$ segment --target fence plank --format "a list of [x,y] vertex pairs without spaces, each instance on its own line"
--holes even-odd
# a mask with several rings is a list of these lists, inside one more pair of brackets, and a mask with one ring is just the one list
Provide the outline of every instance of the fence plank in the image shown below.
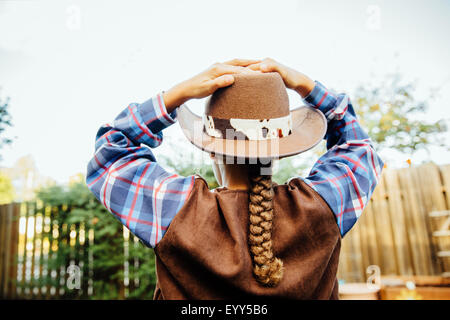
[[20,216],[23,222],[23,234],[18,235],[20,236],[21,252],[19,252],[19,256],[21,269],[20,276],[20,282],[18,282],[18,287],[21,298],[25,298],[26,272],[27,259],[26,256],[27,237],[28,227],[28,206],[26,203],[22,203],[20,209]]
[[[371,266],[370,251],[370,238],[368,232],[367,232],[370,227],[368,214],[370,210],[370,206],[371,205],[367,206],[359,219],[358,224],[360,228],[361,257],[362,263],[362,270],[365,271],[370,264]],[[364,273],[363,277],[366,278]]]
[[[56,254],[56,258],[59,262],[60,261],[61,255],[60,243],[64,243],[63,233],[66,226],[59,222],[63,220],[59,217],[62,213],[62,207],[58,206],[56,213],[57,227],[58,233],[57,231],[58,236],[56,238],[58,244]],[[56,268],[56,292],[55,297],[61,297],[64,293],[64,289],[62,285],[61,286],[61,282],[64,282],[64,266],[61,266]]]
[[402,204],[401,193],[398,181],[397,170],[385,169],[383,176],[385,180],[386,191],[389,196],[388,201],[390,219],[392,223],[393,230],[395,254],[397,261],[399,274],[406,275],[412,275],[413,271],[412,262],[410,258],[406,227],[405,226],[405,216]]
[[44,230],[45,208],[45,204],[41,202],[38,210],[38,214],[36,217],[36,246],[35,260],[36,268],[38,274],[37,285],[37,298],[42,299],[44,294],[43,289],[41,282],[43,278],[43,252]]
[[17,294],[17,282],[18,254],[19,232],[20,207],[21,205],[15,202],[12,206],[12,213],[11,234],[10,257],[10,267],[9,276],[10,278],[7,298],[12,299],[16,298]]
[[355,268],[355,276],[358,282],[365,281],[365,277],[363,261],[362,257],[361,234],[361,226],[360,224],[356,224],[354,228],[352,237],[353,259],[353,264]]
[[89,295],[89,253],[88,230],[88,223],[87,221],[83,223],[82,223],[80,227],[83,232],[81,233],[80,234],[80,241],[82,244],[82,258],[83,262],[82,273],[82,285],[83,297],[88,299]]
[[54,291],[53,277],[54,273],[53,263],[54,255],[53,246],[54,242],[53,233],[55,228],[54,227],[54,207],[50,206],[46,208],[46,215],[48,218],[48,231],[47,235],[49,244],[47,256],[47,271],[48,277],[47,275],[46,294],[46,299],[50,299],[53,297]]
[[58,286],[57,283],[57,275],[59,271],[53,264],[53,262],[57,257],[57,241],[58,237],[57,233],[59,228],[59,225],[57,219],[57,207],[51,207],[50,212],[50,229],[49,239],[50,243],[49,254],[49,260],[50,264],[48,273],[49,272],[51,276],[49,290],[50,298],[54,299],[57,295]]
[[419,187],[415,184],[417,182],[413,175],[414,168],[406,168],[399,171],[399,181],[405,195],[403,205],[409,214],[405,216],[413,264],[415,274],[422,275],[430,274],[431,271],[430,262],[425,260],[427,256],[427,252],[426,243],[424,243],[422,228],[426,227],[422,224],[421,212],[423,205]]
[[36,242],[37,212],[37,206],[36,202],[32,202],[30,203],[31,211],[31,215],[33,223],[31,227],[32,229],[32,235],[30,249],[31,247],[30,261],[31,265],[30,270],[31,271],[30,276],[30,297],[31,299],[37,296],[35,289],[37,288],[35,284],[35,262],[36,246]]
[[0,205],[0,297],[3,298],[3,294],[2,290],[4,283],[7,280],[4,278],[5,260],[5,252],[6,230],[6,205]]
[[350,244],[348,240],[347,242],[347,235],[342,239],[341,243],[340,258],[338,269],[338,278],[347,281],[352,281],[350,262]]
[[379,255],[381,258],[381,264],[380,266],[382,274],[387,275],[394,275],[398,272],[396,260],[392,258],[395,256],[394,247],[393,232],[388,209],[389,211],[384,185],[384,180],[380,179],[379,183],[373,194],[373,210],[375,215],[375,219]]
[[368,245],[368,249],[369,261],[370,265],[374,265],[381,266],[381,259],[379,253],[380,252],[378,246],[377,238],[375,217],[375,213],[373,209],[373,200],[371,199],[368,205],[364,211],[363,215],[365,215],[365,227],[364,231],[367,236],[369,244]]
[[2,289],[1,287],[3,297],[8,297],[8,292],[10,277],[9,273],[10,269],[10,262],[11,239],[12,211],[12,204],[8,204],[3,206],[5,211],[2,213],[5,215],[4,220],[6,230],[4,232],[4,241],[2,244],[4,252],[3,259],[4,259],[3,268],[3,280],[4,278]]

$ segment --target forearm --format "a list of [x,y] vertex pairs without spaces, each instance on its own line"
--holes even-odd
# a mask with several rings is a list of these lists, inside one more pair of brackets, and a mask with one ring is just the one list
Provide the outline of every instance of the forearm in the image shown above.
[[304,98],[308,96],[314,88],[315,86],[315,82],[307,76],[303,74],[299,73],[296,77],[296,84],[294,88],[295,91],[300,94],[301,97]]
[[172,113],[175,109],[190,99],[186,86],[184,83],[180,83],[171,88],[163,93],[163,97],[166,108],[168,113]]

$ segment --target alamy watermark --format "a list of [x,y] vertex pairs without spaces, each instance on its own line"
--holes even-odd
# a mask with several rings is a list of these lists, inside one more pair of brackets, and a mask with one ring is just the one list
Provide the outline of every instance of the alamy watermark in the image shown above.
[[370,289],[379,289],[381,286],[381,270],[379,266],[377,265],[371,265],[367,267],[366,272],[369,275],[366,281],[367,287]]
[[81,289],[81,270],[79,266],[75,265],[71,265],[67,268],[67,272],[68,276],[66,284],[68,289],[73,290],[73,289],[77,289],[77,290]]
[[81,13],[81,9],[79,5],[73,4],[66,8],[66,27],[71,31],[76,31],[81,29],[81,22],[82,18]]
[[366,24],[366,28],[372,31],[376,31],[381,30],[381,8],[377,5],[372,4],[367,6],[366,12],[367,16]]

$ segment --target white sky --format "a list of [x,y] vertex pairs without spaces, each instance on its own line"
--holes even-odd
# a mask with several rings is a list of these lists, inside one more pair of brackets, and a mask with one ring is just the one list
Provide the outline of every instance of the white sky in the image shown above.
[[[2,166],[11,166],[20,156],[32,154],[41,173],[62,182],[77,172],[85,172],[86,165],[93,153],[95,133],[101,124],[112,120],[129,102],[142,102],[156,93],[199,72],[214,62],[236,58],[262,58],[269,56],[301,71],[335,89],[350,92],[360,83],[397,70],[408,80],[418,80],[419,94],[431,87],[441,86],[441,96],[431,107],[427,119],[448,118],[450,94],[450,1],[364,1],[153,1],[102,1],[60,0],[54,1],[0,0],[0,75],[1,97],[10,96],[14,127],[7,134],[17,137],[12,146],[4,148]],[[186,141],[177,125],[166,130],[166,141]],[[450,153],[435,149],[429,158],[439,163],[449,163]],[[196,112],[202,112],[201,100],[190,103]],[[300,104],[300,98],[290,94],[292,106]],[[154,153],[171,152],[168,148],[160,147]]]

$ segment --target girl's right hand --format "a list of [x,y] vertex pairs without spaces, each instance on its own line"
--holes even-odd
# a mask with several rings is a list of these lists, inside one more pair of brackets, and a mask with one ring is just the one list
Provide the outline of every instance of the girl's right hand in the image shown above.
[[217,89],[231,85],[234,81],[233,74],[244,73],[252,73],[257,72],[245,67],[250,65],[259,63],[260,60],[236,59],[222,63],[216,63],[201,73],[189,79],[178,84],[169,90],[163,93],[163,97],[166,108],[169,113],[182,104],[191,99],[197,99],[206,97],[212,94]]

